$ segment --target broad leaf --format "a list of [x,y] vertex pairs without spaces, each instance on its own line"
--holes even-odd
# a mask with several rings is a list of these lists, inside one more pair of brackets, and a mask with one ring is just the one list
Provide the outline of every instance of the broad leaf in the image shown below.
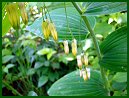
[[114,74],[113,80],[117,82],[127,82],[127,72],[117,72],[115,76]]
[[[59,40],[69,39],[73,39],[72,38],[71,34],[67,26],[67,22],[66,18],[65,9],[63,8],[58,8],[60,9],[55,9],[50,11],[50,14],[51,18],[55,25],[58,33],[58,36]],[[76,39],[79,39],[79,34],[81,39],[85,39],[86,37],[86,35],[88,31],[86,26],[85,25],[84,21],[82,19],[81,26],[80,24],[80,20],[81,18],[79,14],[74,7],[67,7],[68,23],[71,31]],[[36,20],[32,25],[27,27],[27,30],[33,33],[38,36],[43,38],[43,34],[41,26],[42,22],[42,18],[40,18]],[[92,28],[94,28],[95,22],[95,18],[93,16],[89,16],[88,19],[90,23]]]
[[[36,4],[38,8],[43,7],[43,4],[45,3],[46,6],[49,11],[52,10],[60,8],[64,8],[64,2],[36,2],[38,3]],[[65,2],[66,7],[70,7],[73,6],[71,2]]]
[[86,15],[96,15],[109,14],[123,11],[127,11],[127,3],[125,2],[85,2],[85,7],[86,11],[83,13]]
[[51,96],[107,96],[107,92],[104,88],[104,85],[101,77],[100,72],[92,70],[91,71],[91,76],[89,80],[85,81],[84,82],[83,78],[80,78],[79,71],[75,71],[68,74],[63,77],[54,83],[48,91],[48,95]]
[[3,64],[8,62],[9,61],[15,57],[12,55],[7,55],[2,57],[2,62]]
[[43,75],[43,76],[40,77],[38,83],[38,87],[44,86],[43,85],[48,81],[48,77]]
[[113,32],[109,35],[107,37],[102,43],[100,46],[101,51],[102,55],[102,59],[100,61],[100,65],[103,66],[108,69],[116,71],[127,71],[127,27],[123,27]]

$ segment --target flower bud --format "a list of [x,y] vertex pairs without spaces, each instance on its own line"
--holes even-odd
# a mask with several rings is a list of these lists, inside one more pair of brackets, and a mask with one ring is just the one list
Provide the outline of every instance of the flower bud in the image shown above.
[[46,20],[42,22],[42,29],[44,36],[45,39],[48,40],[50,35],[50,29],[48,28],[49,22],[50,21]]
[[64,48],[65,54],[68,54],[69,53],[69,49],[68,42],[66,39],[63,43],[64,44]]
[[81,55],[78,55],[77,58],[77,63],[79,68],[83,68],[82,67]]
[[27,12],[26,11],[24,2],[19,2],[18,4],[21,12],[21,16],[24,24],[26,25],[28,23],[28,19]]
[[83,70],[78,71],[80,72],[80,77],[82,77],[83,76],[82,71]]
[[90,68],[86,68],[87,74],[88,79],[90,79]]
[[19,29],[20,25],[20,17],[18,13],[18,7],[16,3],[10,3],[12,4],[8,4],[6,8],[7,13],[11,26],[15,29]]
[[84,53],[81,53],[81,60],[84,65]]
[[51,32],[51,34],[54,40],[57,41],[58,40],[58,36],[54,23],[50,23],[49,26],[49,28]]
[[82,56],[84,57],[84,65],[87,66],[88,66],[88,56],[86,55]]
[[73,39],[72,42],[72,53],[75,57],[77,53],[77,43],[76,39]]
[[89,79],[88,78],[87,74],[85,70],[82,71],[83,77],[83,79],[85,80]]

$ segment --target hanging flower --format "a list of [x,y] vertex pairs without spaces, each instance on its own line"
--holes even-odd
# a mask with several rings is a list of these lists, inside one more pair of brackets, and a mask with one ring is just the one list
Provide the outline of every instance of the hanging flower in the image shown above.
[[82,68],[79,72],[80,72],[80,77],[84,76],[83,75],[82,72]]
[[49,23],[49,28],[51,32],[51,34],[54,40],[57,41],[58,39],[58,34],[55,27],[54,23],[50,22],[52,23]]
[[49,22],[50,21],[46,20],[42,22],[42,29],[44,36],[45,39],[48,40],[50,35],[50,29],[48,28],[49,24]]
[[74,39],[72,41],[72,53],[75,57],[77,53],[77,41],[78,40]]
[[86,71],[87,70],[83,70],[82,73],[84,81],[85,80],[89,79],[88,78]]
[[20,10],[22,19],[24,24],[26,25],[28,22],[28,18],[27,13],[25,7],[25,3],[24,2],[20,2],[18,3]]
[[81,55],[78,55],[77,58],[77,64],[79,68],[83,68],[82,67]]
[[84,65],[84,53],[81,53],[81,60]]
[[20,17],[18,13],[18,7],[16,3],[10,3],[12,4],[8,4],[6,8],[7,13],[11,26],[15,29],[19,29],[20,25]]
[[84,65],[87,66],[88,66],[88,56],[86,55],[82,56],[84,57]]
[[65,54],[68,54],[69,53],[69,49],[68,42],[66,39],[63,43],[64,44],[64,48]]
[[90,68],[86,68],[87,76],[89,80],[90,78]]

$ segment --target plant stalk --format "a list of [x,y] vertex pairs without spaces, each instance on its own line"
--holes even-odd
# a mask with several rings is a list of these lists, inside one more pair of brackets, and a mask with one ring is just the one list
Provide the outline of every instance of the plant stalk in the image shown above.
[[2,82],[8,89],[12,90],[13,93],[18,95],[21,96],[23,96],[21,94],[10,85],[5,81],[3,79]]
[[[82,12],[80,7],[79,7],[77,3],[73,2],[72,3],[81,16],[85,23],[92,37],[92,39],[94,43],[94,45],[96,49],[97,55],[100,61],[102,58],[100,50],[99,45],[94,32],[91,27],[89,22],[86,16],[82,16],[83,12]],[[109,85],[106,74],[105,69],[101,66],[100,65],[100,69],[103,81],[104,81],[105,89],[107,89],[108,93],[109,96]]]

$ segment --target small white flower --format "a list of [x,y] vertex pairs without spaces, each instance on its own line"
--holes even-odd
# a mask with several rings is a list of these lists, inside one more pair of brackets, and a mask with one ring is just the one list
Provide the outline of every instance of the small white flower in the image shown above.
[[82,71],[83,70],[78,71],[80,72],[80,77],[82,77],[83,76]]
[[77,63],[79,68],[83,67],[82,66],[81,55],[77,55]]

